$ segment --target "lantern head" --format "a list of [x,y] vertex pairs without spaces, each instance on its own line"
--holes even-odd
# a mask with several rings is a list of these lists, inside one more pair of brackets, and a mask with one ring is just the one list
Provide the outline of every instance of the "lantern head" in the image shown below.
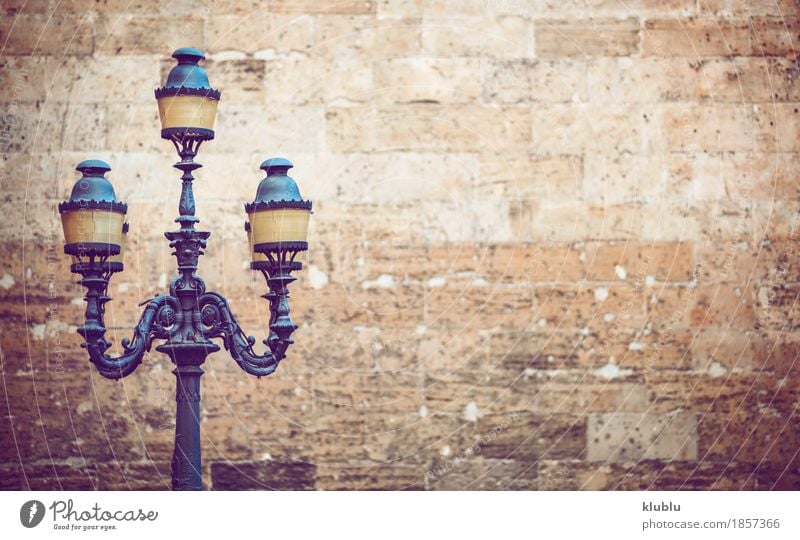
[[108,164],[99,160],[88,160],[80,163],[75,169],[83,174],[73,187],[69,200],[57,205],[61,216],[65,241],[64,252],[72,257],[73,265],[100,262],[110,262],[112,271],[122,271],[121,257],[127,230],[125,219],[127,205],[117,201],[112,184],[105,178],[105,174],[112,169]]
[[206,57],[202,51],[192,48],[182,48],[175,51],[172,56],[179,62],[170,72],[164,86],[155,90],[155,96],[158,102],[162,138],[175,141],[181,141],[187,138],[201,141],[214,139],[214,126],[217,108],[220,97],[220,92],[211,88],[207,74],[198,62]]
[[292,163],[283,158],[272,158],[263,162],[260,167],[267,175],[259,184],[255,200],[245,205],[248,221],[245,226],[251,251],[251,268],[266,270],[279,269],[290,271],[302,268],[301,262],[294,260],[298,253],[308,249],[308,228],[312,205],[311,201],[303,200],[295,181],[287,175],[288,170],[293,167]]

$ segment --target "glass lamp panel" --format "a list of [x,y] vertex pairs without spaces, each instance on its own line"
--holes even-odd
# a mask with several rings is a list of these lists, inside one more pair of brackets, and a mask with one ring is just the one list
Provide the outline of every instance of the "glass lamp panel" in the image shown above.
[[252,232],[253,244],[285,242],[307,242],[309,217],[310,211],[306,209],[288,208],[278,208],[261,210],[254,212],[249,215]]
[[158,101],[158,106],[162,129],[192,127],[213,130],[218,102],[219,101],[202,96],[182,95],[161,97]]
[[[121,241],[119,245],[120,247],[120,253],[107,259],[111,262],[118,262],[122,263],[126,247],[127,239],[127,233],[123,231],[121,235]],[[123,222],[125,217],[123,216]]]
[[250,254],[251,262],[265,262],[269,260],[266,255],[262,253],[258,253],[254,251],[254,247],[253,236],[249,227],[246,230]]
[[121,246],[123,239],[122,227],[125,218],[125,214],[99,209],[80,209],[66,212],[61,215],[65,241],[66,244],[92,243],[107,243]]

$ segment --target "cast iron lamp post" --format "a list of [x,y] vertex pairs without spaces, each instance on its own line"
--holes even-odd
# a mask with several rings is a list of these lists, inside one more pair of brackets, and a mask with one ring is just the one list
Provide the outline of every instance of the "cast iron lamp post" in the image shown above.
[[103,160],[85,160],[76,167],[83,174],[74,186],[69,200],[59,204],[65,239],[64,252],[72,257],[71,272],[82,275],[78,283],[87,288],[85,322],[78,330],[90,359],[104,377],[117,380],[133,372],[156,339],[165,341],[155,349],[169,356],[176,366],[176,429],[172,468],[172,487],[176,490],[202,490],[199,410],[201,366],[207,355],[220,349],[211,339],[220,338],[234,360],[245,372],[259,377],[272,374],[285,356],[296,326],[289,317],[288,286],[295,279],[290,273],[303,267],[295,258],[300,251],[307,250],[307,234],[312,202],[303,200],[293,179],[286,174],[292,163],[280,157],[267,160],[260,165],[267,175],[259,184],[255,201],[244,205],[249,220],[245,223],[251,258],[251,269],[262,272],[270,291],[262,296],[270,303],[269,336],[263,341],[268,350],[261,356],[252,350],[256,338],[245,336],[223,295],[207,291],[203,280],[196,274],[199,258],[211,233],[196,230],[195,204],[192,189],[193,171],[202,166],[193,161],[202,142],[214,138],[214,123],[220,92],[211,88],[205,71],[197,64],[205,55],[197,49],[183,48],[172,54],[179,63],[172,69],[164,87],[155,90],[162,128],[161,137],[172,142],[181,160],[173,166],[181,171],[182,189],[179,203],[178,230],[164,233],[176,255],[178,275],[171,280],[169,294],[158,295],[147,302],[131,340],[122,340],[123,353],[117,358],[105,354],[112,344],[105,339],[104,306],[112,299],[106,294],[111,275],[123,270],[122,256],[127,230],[125,203],[117,201],[112,184],[104,176],[111,169]]

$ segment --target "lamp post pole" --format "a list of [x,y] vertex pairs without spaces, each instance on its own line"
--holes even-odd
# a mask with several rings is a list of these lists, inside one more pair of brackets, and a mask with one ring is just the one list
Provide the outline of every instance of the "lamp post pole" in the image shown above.
[[245,336],[223,295],[206,291],[205,283],[197,273],[199,259],[211,233],[197,230],[192,172],[201,167],[194,159],[202,142],[214,139],[213,124],[220,93],[210,87],[205,71],[197,64],[204,56],[199,50],[186,48],[172,54],[178,61],[164,87],[156,90],[162,126],[161,136],[173,143],[181,160],[174,166],[182,172],[182,187],[179,203],[178,230],[164,233],[177,260],[177,274],[171,281],[168,294],[157,295],[148,302],[134,331],[133,340],[122,339],[123,354],[112,358],[105,353],[112,346],[105,338],[104,305],[112,299],[106,294],[111,276],[124,268],[122,259],[128,223],[124,223],[127,206],[117,200],[112,185],[105,177],[111,166],[99,160],[84,161],[76,168],[84,175],[75,183],[69,200],[59,204],[65,236],[65,253],[73,257],[72,272],[81,275],[80,284],[87,288],[85,322],[77,331],[84,337],[89,359],[104,377],[117,380],[133,372],[156,339],[165,341],[155,349],[168,356],[176,366],[176,425],[172,469],[173,490],[202,490],[200,423],[200,382],[206,357],[221,348],[210,340],[219,337],[235,362],[247,373],[260,377],[273,373],[285,355],[296,326],[289,317],[288,284],[296,279],[289,274],[303,267],[294,257],[307,248],[307,231],[312,202],[303,200],[295,182],[287,173],[292,164],[281,157],[268,160],[260,165],[267,175],[259,185],[255,201],[244,206],[249,219],[245,226],[250,247],[251,268],[264,274],[269,292],[262,296],[268,300],[271,314],[265,354],[258,354],[252,349],[256,338]]
[[199,312],[197,302],[204,292],[203,282],[196,274],[201,248],[205,248],[208,232],[197,231],[194,227],[196,221],[192,171],[201,166],[193,161],[193,152],[183,150],[180,155],[181,161],[174,166],[182,171],[182,188],[179,205],[179,216],[176,220],[181,226],[180,231],[164,233],[175,249],[180,277],[174,278],[170,293],[176,297],[182,314],[180,326],[168,342],[157,347],[157,351],[168,354],[176,366],[173,372],[176,378],[176,427],[172,466],[173,490],[202,490],[200,426],[200,378],[204,372],[201,366],[209,353],[218,351],[219,347],[205,337],[201,328],[194,326]]

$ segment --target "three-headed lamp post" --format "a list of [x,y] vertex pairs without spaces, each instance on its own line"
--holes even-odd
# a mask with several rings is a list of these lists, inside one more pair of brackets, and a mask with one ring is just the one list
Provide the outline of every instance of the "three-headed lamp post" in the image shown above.
[[288,285],[296,279],[290,273],[303,267],[295,256],[306,249],[311,202],[303,199],[294,180],[286,174],[293,164],[282,158],[267,159],[260,165],[266,176],[259,184],[255,200],[245,205],[247,240],[250,246],[251,268],[263,274],[269,291],[262,296],[269,302],[270,320],[265,354],[254,352],[255,338],[246,336],[234,317],[227,300],[218,293],[208,291],[197,271],[199,258],[211,233],[195,229],[196,222],[192,172],[201,167],[194,159],[203,141],[214,139],[214,123],[221,92],[212,88],[204,69],[197,64],[205,56],[197,49],[181,48],[172,55],[179,63],[172,69],[164,86],[155,90],[161,122],[161,137],[172,142],[181,160],[173,166],[181,171],[182,188],[178,208],[178,230],[164,233],[177,260],[177,275],[172,278],[168,294],[160,294],[148,301],[133,332],[133,339],[122,339],[122,355],[115,357],[106,354],[111,345],[105,338],[104,314],[109,282],[113,274],[124,270],[122,257],[128,228],[126,204],[117,200],[113,186],[105,176],[112,168],[102,160],[85,160],[76,167],[82,175],[74,185],[69,200],[59,204],[65,240],[64,252],[72,257],[71,272],[81,275],[78,283],[86,288],[85,322],[78,330],[90,360],[104,377],[117,380],[134,372],[155,340],[163,341],[155,350],[168,355],[175,365],[177,410],[174,452],[172,462],[172,487],[176,490],[202,490],[200,427],[200,378],[205,357],[221,348],[211,340],[219,337],[232,358],[245,372],[259,377],[272,374],[286,353],[296,326],[289,317]]

